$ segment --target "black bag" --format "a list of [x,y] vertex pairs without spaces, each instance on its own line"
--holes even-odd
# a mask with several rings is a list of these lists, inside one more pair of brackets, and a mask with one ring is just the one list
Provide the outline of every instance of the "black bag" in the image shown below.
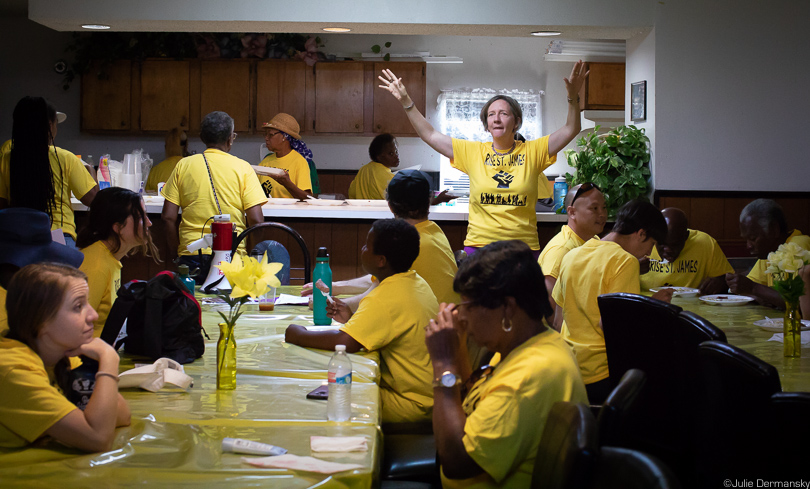
[[[205,348],[202,333],[201,309],[199,304],[175,273],[168,271],[162,271],[148,281],[133,280],[119,289],[118,296],[111,309],[102,332],[101,338],[117,350],[123,342],[125,352],[135,355],[148,357],[154,360],[163,357],[170,358],[182,364],[189,363],[202,356]],[[126,335],[118,341],[119,334],[126,321]]]

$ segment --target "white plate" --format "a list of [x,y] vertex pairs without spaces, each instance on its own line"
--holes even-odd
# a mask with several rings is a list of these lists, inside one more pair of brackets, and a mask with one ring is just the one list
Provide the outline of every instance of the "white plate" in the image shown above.
[[673,296],[688,297],[694,297],[698,295],[700,289],[684,287],[665,286],[658,288],[651,288],[650,291],[654,293],[660,290],[668,288],[674,290]]
[[295,204],[301,201],[297,200],[299,199],[291,198],[271,198],[268,200],[268,204],[284,205],[288,205]]
[[380,200],[358,199],[347,199],[346,202],[347,204],[357,206],[372,206],[387,207],[388,204],[386,200]]
[[330,206],[336,206],[344,204],[346,202],[343,200],[338,200],[316,199],[307,199],[306,202],[311,205]]
[[754,300],[753,298],[747,296],[724,294],[719,294],[715,295],[708,295],[699,297],[700,300],[709,304],[725,306],[732,306],[743,305]]
[[260,175],[264,175],[272,177],[281,177],[286,173],[283,169],[272,167],[268,167],[257,165],[250,165],[256,173]]
[[[783,333],[783,318],[770,318],[756,321],[755,320],[753,324],[764,330],[772,332]],[[810,330],[810,320],[802,320],[801,331],[805,331]]]

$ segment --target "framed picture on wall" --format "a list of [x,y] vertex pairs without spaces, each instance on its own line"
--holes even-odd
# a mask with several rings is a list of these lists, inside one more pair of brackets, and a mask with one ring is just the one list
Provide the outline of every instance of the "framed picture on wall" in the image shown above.
[[646,80],[644,81],[636,82],[631,84],[631,118],[634,122],[646,120]]

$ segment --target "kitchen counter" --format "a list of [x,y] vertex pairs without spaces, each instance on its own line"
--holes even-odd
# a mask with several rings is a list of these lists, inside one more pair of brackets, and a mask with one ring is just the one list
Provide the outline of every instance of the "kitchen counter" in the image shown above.
[[[271,204],[266,204],[261,208],[265,217],[281,218],[344,219],[365,219],[374,220],[394,217],[386,205],[372,206],[361,206],[344,204],[335,206],[321,206],[300,202],[287,205]],[[465,203],[457,203],[450,206],[445,205],[431,206],[429,216],[432,221],[467,221],[469,214],[469,205]],[[160,214],[162,210],[164,199],[158,196],[146,195],[144,199],[147,214]],[[567,221],[567,215],[560,215],[549,212],[537,212],[537,222],[563,223]],[[72,207],[74,211],[86,211],[87,207],[76,199],[72,198]]]

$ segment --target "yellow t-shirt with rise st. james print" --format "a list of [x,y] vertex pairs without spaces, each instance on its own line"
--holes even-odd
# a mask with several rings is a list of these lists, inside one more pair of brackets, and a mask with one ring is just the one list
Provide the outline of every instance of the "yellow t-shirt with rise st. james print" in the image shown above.
[[0,447],[23,447],[35,441],[57,422],[77,408],[57,388],[53,376],[45,367],[41,358],[28,346],[18,341],[2,337],[0,341],[0,414]]
[[[79,158],[71,152],[58,147],[51,146],[48,151],[53,176],[56,210],[53,212],[51,230],[62,229],[64,234],[76,239],[76,230],[71,202],[71,193],[79,200],[97,185]],[[10,200],[10,159],[11,151],[0,153],[0,198]],[[47,179],[47,175],[43,175],[42,178]]]
[[654,247],[650,257],[650,271],[640,276],[641,288],[647,290],[668,285],[678,287],[698,288],[705,279],[735,272],[714,238],[703,232],[695,230],[689,230],[688,237],[680,254],[674,262],[663,263],[656,247]]
[[415,271],[410,271],[393,275],[385,279],[361,301],[356,312],[340,330],[349,335],[369,351],[380,350],[381,370],[380,390],[383,423],[430,421],[433,403],[433,375],[432,366],[425,343],[425,328],[438,312],[438,303],[428,284]]
[[89,291],[88,303],[98,312],[98,318],[94,323],[93,337],[100,337],[105,323],[112,306],[116,299],[118,290],[121,286],[121,262],[114,257],[103,241],[97,241],[81,250],[85,257],[80,268],[87,276]]
[[466,452],[485,472],[471,479],[453,480],[442,477],[443,488],[529,488],[540,441],[550,409],[558,401],[588,403],[586,389],[571,350],[555,331],[547,330],[521,344],[500,361],[489,376],[475,385],[464,400],[463,407],[467,417],[464,429],[463,441]]
[[394,174],[389,168],[382,164],[374,161],[371,161],[360,169],[350,185],[347,198],[356,199],[385,200],[385,193],[388,185]]
[[[762,285],[766,285],[769,287],[773,287],[773,276],[764,272],[768,267],[767,260],[760,259],[755,264],[749,273],[747,277],[754,282]],[[804,249],[810,250],[810,236],[804,235],[796,228],[790,235],[786,241],[786,243],[794,243]]]
[[[286,171],[292,183],[300,189],[304,191],[312,191],[312,186],[309,165],[306,159],[296,151],[293,150],[283,157],[278,157],[273,153],[269,154],[260,162],[260,166],[278,168]],[[259,179],[266,196],[274,198],[293,198],[292,194],[283,186],[270,177],[263,175],[259,175]]]
[[543,170],[556,161],[556,155],[548,155],[548,136],[527,142],[517,142],[513,151],[506,156],[493,152],[491,142],[477,142],[453,138],[453,166],[468,175],[470,180],[469,221],[464,246],[480,247],[495,241],[514,239],[523,241],[533,250],[541,250],[537,234],[535,205],[538,197],[538,180]]
[[559,270],[563,257],[571,250],[582,245],[586,241],[581,238],[567,225],[563,225],[561,231],[554,236],[546,245],[543,249],[538,259],[538,262],[545,276],[550,276],[556,279],[559,275]]
[[601,316],[597,301],[598,295],[620,292],[639,294],[640,290],[638,259],[626,251],[616,242],[591,239],[579,247],[572,250],[563,258],[558,279],[552,293],[553,299],[563,310],[562,337],[573,349],[585,383],[589,384],[608,378],[609,374],[604,335],[599,323]]
[[[213,179],[220,208],[222,214],[229,214],[235,232],[240,233],[246,228],[245,211],[255,205],[263,205],[267,200],[255,172],[247,162],[217,149],[210,148],[205,150],[204,154],[208,161],[211,173],[210,177],[202,154],[198,154],[182,159],[177,165],[162,191],[163,198],[183,209],[180,222],[178,255],[191,255],[185,246],[198,239],[204,234],[204,225],[209,218],[220,213],[218,209],[212,188],[211,179]],[[203,253],[209,254],[211,249],[202,249]],[[240,250],[244,250],[244,242],[240,246]]]

